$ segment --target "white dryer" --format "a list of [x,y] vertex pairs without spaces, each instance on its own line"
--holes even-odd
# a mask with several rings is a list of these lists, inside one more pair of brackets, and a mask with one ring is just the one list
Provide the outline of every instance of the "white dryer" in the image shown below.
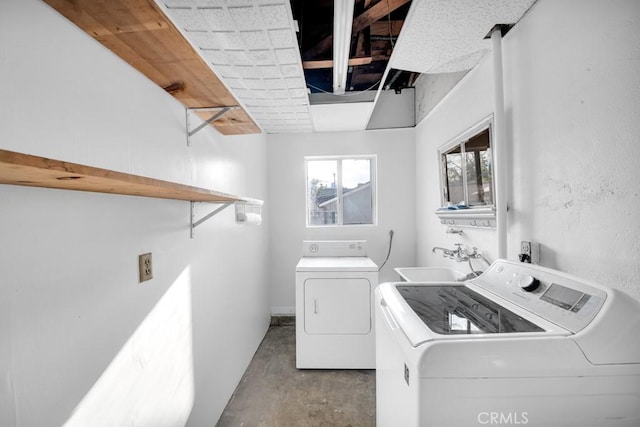
[[367,255],[366,241],[303,241],[303,255],[296,267],[296,367],[300,369],[375,369],[375,340],[373,298],[374,290],[378,283],[378,267]]

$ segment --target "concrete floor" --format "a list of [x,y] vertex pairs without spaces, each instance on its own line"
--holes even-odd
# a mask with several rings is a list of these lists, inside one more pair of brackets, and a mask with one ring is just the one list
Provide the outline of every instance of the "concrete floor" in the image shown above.
[[237,426],[254,426],[277,427],[300,426],[308,427],[319,426],[375,426],[375,370],[297,370],[295,366],[295,326],[275,326],[271,325],[266,335],[217,424],[218,427]]

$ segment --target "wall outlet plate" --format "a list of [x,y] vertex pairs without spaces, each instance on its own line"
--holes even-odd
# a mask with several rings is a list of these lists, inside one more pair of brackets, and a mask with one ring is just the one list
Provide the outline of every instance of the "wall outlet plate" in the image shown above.
[[536,242],[522,241],[519,256],[521,262],[529,263],[538,264],[540,260],[540,244]]
[[153,278],[152,265],[152,253],[147,253],[145,254],[139,255],[139,281],[142,282],[149,280]]

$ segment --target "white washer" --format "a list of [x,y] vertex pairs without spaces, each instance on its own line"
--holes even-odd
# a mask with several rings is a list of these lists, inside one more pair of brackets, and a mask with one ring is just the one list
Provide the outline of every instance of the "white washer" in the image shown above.
[[375,342],[373,296],[374,290],[378,283],[378,266],[366,256],[366,241],[303,241],[303,255],[296,267],[296,367],[300,369],[375,369]]
[[558,427],[640,427],[640,303],[624,293],[539,266],[498,260],[479,278],[465,282],[431,283],[384,283],[376,289],[376,352],[377,426],[463,427],[501,424]]

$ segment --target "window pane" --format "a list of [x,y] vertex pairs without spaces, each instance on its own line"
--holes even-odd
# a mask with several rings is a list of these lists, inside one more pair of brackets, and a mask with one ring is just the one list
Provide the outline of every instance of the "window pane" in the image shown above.
[[371,176],[371,164],[369,159],[346,159],[342,161],[342,183],[343,205],[343,224],[372,224],[373,198]]
[[337,223],[337,209],[338,205],[337,192],[337,160],[309,160],[307,163],[307,182],[309,199],[308,201],[309,225],[333,225]]
[[466,155],[465,162],[467,178],[468,202],[469,206],[488,205],[493,205],[492,185],[491,158],[489,135],[489,129],[470,139],[465,146]]
[[464,203],[465,198],[464,195],[462,169],[462,157],[460,145],[453,150],[444,154],[445,162],[445,175],[447,191],[448,196],[446,201],[450,202],[454,204]]

